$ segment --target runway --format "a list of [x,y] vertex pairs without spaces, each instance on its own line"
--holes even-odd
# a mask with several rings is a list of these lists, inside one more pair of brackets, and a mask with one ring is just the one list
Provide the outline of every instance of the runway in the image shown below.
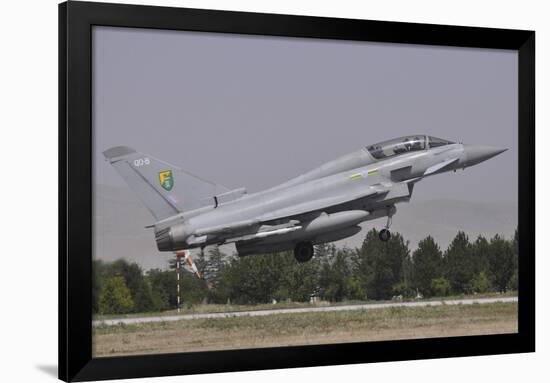
[[321,307],[313,307],[295,308],[264,310],[209,313],[188,314],[182,315],[151,316],[95,320],[92,322],[93,326],[104,325],[133,324],[187,320],[204,319],[227,318],[249,316],[262,316],[282,314],[305,313],[325,312],[355,310],[367,310],[397,307],[421,307],[447,305],[466,305],[496,303],[510,303],[519,301],[517,297],[498,297],[496,298],[458,299],[450,300],[434,301],[398,302],[373,303],[363,304],[344,305]]

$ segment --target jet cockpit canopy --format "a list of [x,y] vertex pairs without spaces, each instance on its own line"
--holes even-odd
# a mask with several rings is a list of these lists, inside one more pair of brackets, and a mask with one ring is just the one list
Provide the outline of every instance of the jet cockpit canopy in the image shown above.
[[424,150],[426,143],[426,136],[422,135],[416,135],[412,136],[407,136],[393,139],[375,144],[368,147],[367,148],[372,156],[377,159],[383,159],[397,155],[403,154],[414,151]]
[[453,142],[430,136],[420,135],[412,135],[397,138],[375,144],[367,147],[370,154],[376,159],[382,159],[411,152],[424,150],[428,148],[432,148],[450,144],[454,143]]

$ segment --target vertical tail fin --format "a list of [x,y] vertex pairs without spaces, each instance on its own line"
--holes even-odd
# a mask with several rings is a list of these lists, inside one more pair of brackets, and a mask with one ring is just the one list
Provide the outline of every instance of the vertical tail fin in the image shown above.
[[190,174],[175,166],[169,164],[125,146],[118,146],[106,150],[102,153],[129,186],[138,196],[156,219],[160,220],[177,214],[185,210],[190,210],[200,207],[201,198],[214,195],[228,189]]

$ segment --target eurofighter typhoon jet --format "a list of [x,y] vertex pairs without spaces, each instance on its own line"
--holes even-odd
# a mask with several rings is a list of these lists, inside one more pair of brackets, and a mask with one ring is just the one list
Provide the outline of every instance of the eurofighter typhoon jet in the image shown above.
[[264,191],[248,194],[244,188],[231,190],[193,175],[186,171],[125,146],[112,147],[103,153],[106,158],[137,194],[157,221],[148,228],[154,228],[158,251],[175,251],[234,243],[239,256],[293,250],[297,262],[306,262],[312,258],[314,245],[340,240],[354,235],[361,230],[359,223],[387,216],[387,223],[379,233],[380,240],[389,241],[391,220],[396,211],[396,203],[409,202],[415,184],[427,177],[476,165],[507,150],[493,147],[461,144],[426,135],[413,135],[378,143],[343,156],[279,185]]

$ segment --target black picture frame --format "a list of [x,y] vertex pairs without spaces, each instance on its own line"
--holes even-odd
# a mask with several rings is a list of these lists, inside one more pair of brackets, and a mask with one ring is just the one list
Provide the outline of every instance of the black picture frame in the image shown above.
[[[535,31],[452,26],[283,15],[69,1],[59,4],[59,378],[66,381],[78,381],[283,368],[495,354],[534,352],[535,346]],[[93,25],[199,31],[313,38],[506,49],[518,51],[518,128],[519,166],[518,171],[519,293],[518,334],[473,336],[272,348],[239,350],[92,358],[92,102],[91,31]]]

